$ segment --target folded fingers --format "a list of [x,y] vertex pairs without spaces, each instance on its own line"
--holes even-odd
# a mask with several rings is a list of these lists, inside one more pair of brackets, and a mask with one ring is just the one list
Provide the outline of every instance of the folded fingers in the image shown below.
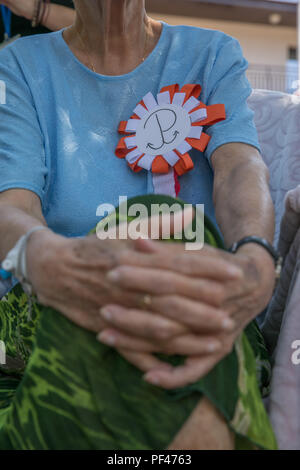
[[159,269],[125,266],[121,266],[107,273],[107,279],[113,284],[123,289],[128,289],[128,291],[133,291],[161,295],[173,294],[180,295],[214,305],[220,306],[226,297],[226,286],[214,280],[194,277],[189,277],[180,273]]

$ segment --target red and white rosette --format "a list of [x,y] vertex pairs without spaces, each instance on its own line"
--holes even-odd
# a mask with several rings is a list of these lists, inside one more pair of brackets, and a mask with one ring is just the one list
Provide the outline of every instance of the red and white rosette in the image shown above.
[[116,157],[125,158],[130,168],[135,172],[144,170],[152,171],[154,192],[158,194],[165,194],[177,197],[180,189],[178,177],[193,169],[194,165],[188,152],[193,148],[203,152],[211,138],[203,130],[203,126],[211,125],[226,119],[225,108],[223,104],[219,104],[208,106],[198,100],[201,90],[201,85],[189,84],[181,88],[176,84],[162,88],[160,92],[155,98],[150,91],[136,107],[133,114],[129,120],[120,122],[118,132],[124,135],[120,140],[116,149]]

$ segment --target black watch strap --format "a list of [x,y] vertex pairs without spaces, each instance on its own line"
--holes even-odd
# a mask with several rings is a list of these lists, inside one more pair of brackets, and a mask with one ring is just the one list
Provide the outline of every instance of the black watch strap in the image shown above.
[[240,247],[246,244],[251,243],[255,243],[261,246],[266,249],[271,256],[273,258],[277,277],[279,277],[281,270],[282,262],[282,258],[277,250],[265,239],[260,237],[254,236],[248,236],[234,243],[228,250],[232,253],[236,253]]

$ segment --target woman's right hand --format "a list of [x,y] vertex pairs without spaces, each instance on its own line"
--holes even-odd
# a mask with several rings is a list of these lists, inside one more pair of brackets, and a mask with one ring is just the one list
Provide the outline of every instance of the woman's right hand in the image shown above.
[[[102,307],[109,304],[115,304],[131,308],[139,308],[143,305],[144,293],[117,286],[107,278],[107,273],[120,265],[133,265],[138,262],[136,254],[137,250],[136,243],[127,236],[127,240],[109,239],[101,240],[95,235],[82,238],[66,238],[56,234],[49,230],[33,232],[27,243],[27,276],[40,303],[53,308],[59,311],[79,326],[99,333],[108,325],[99,313]],[[187,328],[169,319],[163,319],[163,326],[167,327],[170,337],[184,332]],[[171,221],[171,231],[177,226],[177,220],[183,218],[184,225],[189,224],[193,217],[193,210],[187,209],[183,214],[178,212]],[[150,233],[152,224],[159,224],[161,229],[164,220],[155,215],[149,219],[148,233]],[[147,324],[147,330],[151,329],[151,324]],[[35,203],[39,207],[39,201],[34,199]],[[136,325],[132,324],[132,333]]]
[[0,0],[0,5],[3,5],[9,8],[15,15],[24,17],[25,18],[29,20],[33,19],[34,9],[34,0]]
[[138,294],[129,292],[113,285],[106,277],[107,271],[117,266],[119,259],[129,257],[132,246],[131,241],[111,240],[100,240],[95,236],[88,236],[83,238],[69,239],[55,234],[49,230],[34,232],[28,241],[27,250],[27,274],[40,303],[58,310],[75,323],[83,328],[98,332],[104,327],[104,323],[99,314],[99,309],[104,305],[110,303],[116,303],[129,306],[139,304]]

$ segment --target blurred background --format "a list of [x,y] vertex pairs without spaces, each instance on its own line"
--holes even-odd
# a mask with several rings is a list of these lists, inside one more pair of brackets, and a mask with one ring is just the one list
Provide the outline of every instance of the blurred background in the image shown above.
[[293,93],[300,89],[298,59],[298,41],[300,41],[300,34],[297,27],[297,17],[300,18],[300,7],[297,0],[146,0],[147,8],[152,17],[161,19],[171,24],[186,24],[220,30],[238,39],[243,49],[244,55],[249,63],[248,77],[253,88],[259,88]]

